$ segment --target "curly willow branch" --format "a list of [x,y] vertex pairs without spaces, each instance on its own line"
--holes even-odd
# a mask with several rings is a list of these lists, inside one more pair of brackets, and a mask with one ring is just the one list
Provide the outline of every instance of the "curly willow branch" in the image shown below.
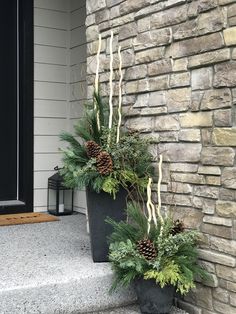
[[120,77],[119,82],[119,94],[118,111],[118,118],[117,133],[117,137],[116,141],[117,143],[119,142],[120,132],[121,120],[122,116],[121,114],[122,96],[122,87],[121,89],[123,77],[122,70],[122,62],[121,53],[121,49],[120,45],[118,49],[119,65],[119,73]]

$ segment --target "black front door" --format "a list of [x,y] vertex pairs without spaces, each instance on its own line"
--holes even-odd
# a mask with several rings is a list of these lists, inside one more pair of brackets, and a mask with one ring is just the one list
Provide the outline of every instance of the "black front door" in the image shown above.
[[0,178],[0,213],[25,212],[33,210],[33,130],[33,0],[8,0],[1,3],[0,18],[0,33],[2,41],[0,52],[0,124],[0,143],[1,147],[0,160],[1,173]]

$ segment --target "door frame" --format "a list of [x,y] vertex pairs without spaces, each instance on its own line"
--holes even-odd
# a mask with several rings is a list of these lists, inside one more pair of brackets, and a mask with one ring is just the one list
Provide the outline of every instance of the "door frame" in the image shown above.
[[19,31],[18,29],[19,39],[18,57],[19,63],[18,62],[19,98],[19,170],[18,168],[19,176],[19,190],[18,192],[19,196],[17,201],[0,202],[0,214],[6,214],[28,212],[33,212],[33,139],[34,135],[33,118],[33,110],[34,104],[33,97],[34,71],[33,73],[34,65],[33,57],[34,39],[34,28],[33,17],[34,13],[33,8],[33,0],[18,0],[18,23]]

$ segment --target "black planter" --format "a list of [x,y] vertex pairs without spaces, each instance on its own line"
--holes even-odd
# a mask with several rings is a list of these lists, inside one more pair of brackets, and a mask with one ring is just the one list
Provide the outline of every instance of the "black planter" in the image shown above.
[[118,222],[126,219],[126,211],[125,213],[126,204],[127,190],[121,189],[116,195],[115,201],[110,194],[103,192],[97,193],[91,190],[87,189],[86,192],[87,200],[87,204],[89,224],[92,255],[92,257],[94,262],[108,262],[108,257],[109,247],[107,237],[111,234],[113,230],[112,226],[105,222],[105,218],[109,217]]
[[140,307],[141,313],[146,314],[165,314],[169,313],[173,303],[175,290],[174,286],[169,285],[162,288],[157,284],[156,284],[155,280],[150,280],[138,279],[134,281],[134,285]]

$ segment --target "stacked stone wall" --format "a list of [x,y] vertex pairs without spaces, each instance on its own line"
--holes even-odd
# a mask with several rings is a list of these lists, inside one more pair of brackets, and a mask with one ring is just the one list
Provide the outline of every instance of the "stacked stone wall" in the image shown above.
[[[164,161],[163,169],[162,200],[165,208],[171,209],[175,215],[183,219],[188,227],[197,227],[202,233],[200,255],[202,262],[211,274],[211,280],[205,283],[198,283],[196,289],[178,304],[192,313],[203,314],[221,313],[226,314],[236,314],[236,166],[235,162],[236,142],[236,0],[166,0],[162,1],[152,0],[87,0],[87,79],[89,95],[92,95],[95,69],[98,33],[102,34],[102,42],[100,75],[101,89],[106,94],[109,75],[109,38],[111,28],[114,33],[114,68],[118,69],[117,50],[119,44],[122,48],[124,78],[123,87],[123,110],[128,116],[127,125],[142,132],[144,136],[152,136],[154,141],[153,150],[163,153]],[[118,78],[115,70],[114,80]]]

